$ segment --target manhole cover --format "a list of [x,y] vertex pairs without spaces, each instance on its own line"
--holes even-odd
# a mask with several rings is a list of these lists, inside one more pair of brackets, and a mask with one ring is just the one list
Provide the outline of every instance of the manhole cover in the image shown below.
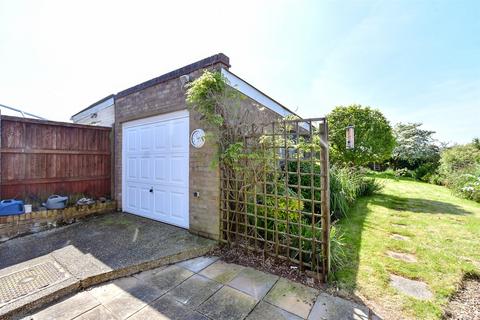
[[64,279],[66,275],[65,272],[58,267],[52,262],[47,262],[1,277],[0,278],[0,305],[23,296],[34,292]]

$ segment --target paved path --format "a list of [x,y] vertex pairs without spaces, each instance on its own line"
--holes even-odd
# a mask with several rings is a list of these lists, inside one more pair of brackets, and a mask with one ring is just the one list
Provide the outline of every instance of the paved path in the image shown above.
[[67,295],[103,282],[191,258],[201,256],[216,246],[217,242],[196,236],[183,229],[129,214],[113,213],[87,219],[73,225],[10,240],[0,245],[0,319],[15,314],[24,313]]
[[274,275],[237,265],[226,263],[214,257],[200,257],[176,264],[147,271],[91,288],[60,301],[26,318],[42,320],[49,319],[65,320],[76,319],[150,319],[181,319],[185,320],[208,319],[229,319],[268,320],[287,319],[291,320],[302,319],[369,319],[369,308],[320,292],[316,290]]

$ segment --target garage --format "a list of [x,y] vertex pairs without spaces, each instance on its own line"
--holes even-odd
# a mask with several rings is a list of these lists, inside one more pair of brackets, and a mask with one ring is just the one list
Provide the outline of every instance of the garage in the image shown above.
[[122,199],[122,208],[127,212],[185,228],[189,228],[189,112],[184,110],[122,123],[123,132],[122,157],[124,165],[122,169],[122,176],[124,195]]

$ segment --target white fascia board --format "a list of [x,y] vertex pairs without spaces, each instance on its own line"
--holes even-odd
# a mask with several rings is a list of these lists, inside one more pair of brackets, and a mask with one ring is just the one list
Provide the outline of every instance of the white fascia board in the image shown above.
[[114,97],[112,97],[98,104],[93,106],[86,110],[82,111],[82,112],[71,117],[71,120],[75,122],[80,120],[91,115],[92,114],[111,106],[114,105]]

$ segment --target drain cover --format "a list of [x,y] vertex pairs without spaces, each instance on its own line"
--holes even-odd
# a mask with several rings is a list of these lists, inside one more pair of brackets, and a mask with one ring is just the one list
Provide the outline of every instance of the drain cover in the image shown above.
[[28,294],[32,293],[57,282],[64,279],[66,275],[64,271],[58,267],[52,262],[47,262],[1,277],[0,278],[0,305]]

